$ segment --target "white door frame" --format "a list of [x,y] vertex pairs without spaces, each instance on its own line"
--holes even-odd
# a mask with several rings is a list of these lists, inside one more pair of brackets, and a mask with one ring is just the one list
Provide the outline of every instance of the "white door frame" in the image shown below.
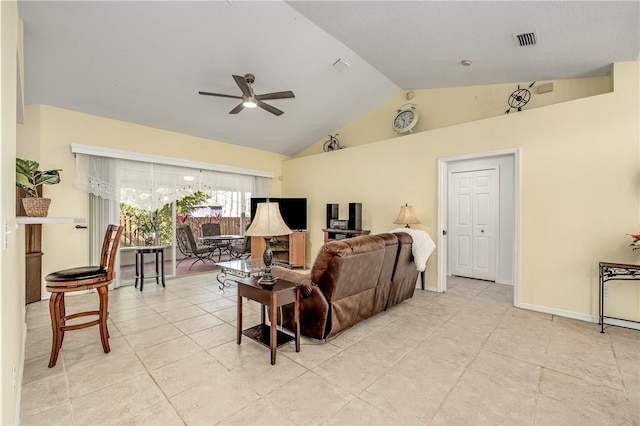
[[438,250],[437,283],[436,292],[442,292],[446,291],[448,256],[447,236],[442,234],[447,230],[448,214],[448,179],[449,163],[465,160],[484,159],[502,156],[509,156],[513,157],[514,201],[514,263],[513,267],[514,277],[514,306],[518,307],[520,303],[520,293],[519,289],[520,277],[520,215],[521,169],[521,148],[509,149],[439,158],[438,163]]

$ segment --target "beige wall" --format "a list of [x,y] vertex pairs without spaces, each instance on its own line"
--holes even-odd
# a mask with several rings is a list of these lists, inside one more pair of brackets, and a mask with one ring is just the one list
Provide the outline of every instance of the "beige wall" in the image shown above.
[[[406,99],[407,91],[401,92],[384,103],[375,107],[367,114],[335,131],[342,145],[351,147],[395,137],[391,124],[396,110],[408,103],[414,104],[419,116],[418,122],[413,129],[413,134],[435,129],[503,115],[508,108],[507,100],[512,92],[518,87],[518,83],[434,89],[414,90],[414,97],[410,100]],[[529,110],[549,105],[601,94],[611,92],[611,77],[596,77],[579,79],[553,81],[553,91],[541,94],[537,94],[537,88],[549,82],[536,82],[531,89],[532,96],[524,110]],[[325,137],[319,141],[298,153],[296,158],[323,152],[323,143],[329,138]],[[521,88],[529,86],[531,82],[524,82],[519,84]]]
[[[0,101],[0,133],[1,137],[0,156],[0,193],[1,227],[6,223],[10,232],[7,236],[7,245],[5,249],[0,242],[0,351],[1,355],[0,372],[0,392],[2,403],[0,417],[2,425],[17,424],[24,354],[23,340],[25,336],[24,275],[24,226],[18,227],[15,222],[15,175],[17,102],[16,89],[18,82],[16,70],[17,66],[17,54],[20,50],[19,41],[19,25],[16,1],[1,1],[0,6],[0,58],[1,62]],[[14,390],[14,367],[16,386]],[[0,230],[0,236],[5,234]]]
[[[627,245],[632,241],[626,234],[639,231],[640,197],[639,62],[615,64],[614,70],[615,92],[598,95],[404,136],[391,138],[334,152],[318,154],[284,161],[283,193],[288,196],[305,196],[309,198],[309,259],[313,260],[322,242],[326,203],[340,203],[340,218],[347,218],[348,202],[363,202],[363,226],[374,233],[383,232],[396,227],[393,222],[402,203],[413,204],[424,229],[436,240],[438,201],[437,159],[442,157],[522,147],[521,169],[520,286],[522,303],[534,308],[544,307],[585,319],[597,314],[597,261],[638,262],[639,251],[633,253]],[[638,283],[615,284],[608,302],[616,301],[611,311],[632,319],[640,319],[640,293]],[[366,133],[380,124],[378,109],[358,120],[349,131]],[[436,285],[437,250],[429,260],[427,277],[428,285]],[[421,101],[438,103],[440,98]],[[426,105],[433,110],[438,105]],[[463,89],[452,89],[455,94]]]
[[[19,145],[29,146],[36,139],[36,150],[19,148],[20,154],[26,156],[39,150],[39,158],[27,157],[39,160],[42,169],[61,168],[61,184],[43,187],[44,195],[52,199],[49,216],[81,217],[88,218],[88,194],[73,187],[75,159],[70,150],[70,143],[76,143],[151,154],[274,172],[270,192],[275,196],[280,195],[281,189],[280,175],[282,161],[289,157],[220,142],[104,118],[48,106],[38,105],[27,107],[25,126],[20,126]],[[42,242],[43,258],[43,276],[52,271],[89,263],[87,231],[75,229],[75,225],[44,225]],[[43,296],[47,298],[47,294],[43,289]]]

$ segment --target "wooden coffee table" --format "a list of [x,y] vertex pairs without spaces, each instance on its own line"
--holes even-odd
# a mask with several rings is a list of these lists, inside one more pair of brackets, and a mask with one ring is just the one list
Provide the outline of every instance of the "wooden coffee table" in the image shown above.
[[[296,353],[300,351],[300,286],[292,282],[279,279],[273,288],[269,289],[261,287],[258,283],[259,277],[236,278],[238,288],[237,319],[237,345],[241,344],[242,334],[270,348],[271,352],[271,365],[276,364],[276,349],[295,340]],[[261,303],[261,323],[245,330],[242,329],[242,297]],[[277,308],[294,302],[295,335],[293,336],[277,329]],[[265,311],[267,306],[270,310],[270,325],[266,325],[266,318]]]

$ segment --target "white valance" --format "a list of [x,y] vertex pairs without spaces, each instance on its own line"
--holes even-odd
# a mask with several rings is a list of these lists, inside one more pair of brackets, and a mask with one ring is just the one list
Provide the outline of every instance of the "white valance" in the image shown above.
[[75,184],[77,188],[107,199],[112,200],[149,211],[154,211],[169,203],[200,191],[207,193],[218,191],[245,192],[257,197],[265,197],[269,194],[270,179],[266,177],[187,167],[183,166],[105,157],[76,153],[76,165]]

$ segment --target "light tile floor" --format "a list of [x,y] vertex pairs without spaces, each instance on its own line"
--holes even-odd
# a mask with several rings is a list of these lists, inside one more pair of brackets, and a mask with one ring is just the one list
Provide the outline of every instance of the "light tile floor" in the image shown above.
[[[640,332],[610,326],[602,335],[597,325],[513,308],[511,287],[481,281],[450,278],[448,293],[439,294],[417,290],[413,298],[357,325],[325,343],[305,338],[299,354],[291,344],[278,350],[276,366],[270,366],[268,349],[245,338],[240,346],[236,345],[235,288],[220,291],[213,273],[169,280],[165,289],[146,284],[144,294],[128,286],[110,293],[111,354],[102,353],[97,327],[67,333],[57,366],[47,369],[51,335],[47,301],[27,306],[28,327],[21,410],[21,424],[63,425],[134,424],[160,425],[261,424],[391,424],[640,425]],[[68,313],[96,305],[95,293],[68,298]],[[247,326],[259,322],[259,306],[252,301],[244,309]]]

